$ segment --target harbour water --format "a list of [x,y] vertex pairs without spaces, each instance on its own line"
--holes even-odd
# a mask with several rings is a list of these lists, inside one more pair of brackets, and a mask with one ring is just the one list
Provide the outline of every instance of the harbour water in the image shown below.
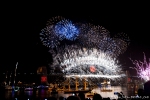
[[[64,94],[63,91],[61,91],[57,94],[52,95],[50,92],[51,91],[46,90],[28,91],[21,91],[13,92],[15,91],[10,91],[6,90],[8,91],[4,91],[1,93],[2,97],[1,95],[1,100],[48,100],[49,97],[54,96],[57,98],[60,98],[58,97],[62,96],[66,98],[71,95],[73,95],[72,93],[68,94]],[[110,92],[102,92],[101,93],[100,88],[96,88],[91,91],[93,93],[99,93],[103,98],[110,97],[112,99],[117,99],[118,96],[113,94],[115,93],[113,92],[123,92],[124,95],[130,99],[130,97],[135,95],[134,92],[136,91],[131,91],[134,89],[127,89],[127,87],[117,86],[113,86],[111,87],[112,91]],[[88,94],[88,93],[84,94],[86,95],[86,99]]]

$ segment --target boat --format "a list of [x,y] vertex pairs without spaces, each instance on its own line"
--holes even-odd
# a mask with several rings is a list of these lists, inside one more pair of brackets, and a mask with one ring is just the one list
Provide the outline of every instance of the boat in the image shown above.
[[112,92],[114,90],[108,89],[101,89],[101,92]]
[[102,84],[101,82],[101,86],[102,86],[100,90],[102,92],[112,92],[113,90],[112,91],[110,81],[106,81],[106,79]]
[[64,90],[64,92],[65,94],[70,93],[87,93],[91,91],[92,90]]
[[93,92],[90,92],[86,93],[86,95],[88,98],[92,98],[94,95],[94,93]]
[[14,86],[6,85],[4,89],[7,90],[15,91],[19,91],[19,87],[18,86]]
[[33,91],[33,88],[31,87],[27,87],[23,90],[26,91]]
[[16,86],[14,86],[12,87],[14,91],[19,91],[20,89],[20,87]]
[[6,85],[5,88],[5,90],[13,90],[12,86],[8,85]]
[[39,89],[44,90],[42,89],[47,90],[50,88],[47,86],[41,85],[36,87],[38,88],[36,89]]

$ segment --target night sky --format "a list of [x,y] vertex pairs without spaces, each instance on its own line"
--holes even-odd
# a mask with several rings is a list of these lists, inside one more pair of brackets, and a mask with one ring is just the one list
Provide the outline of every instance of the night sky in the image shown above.
[[129,57],[139,60],[143,60],[143,51],[149,59],[150,57],[150,50],[149,33],[150,21],[149,10],[147,5],[142,3],[134,4],[136,3],[130,4],[126,4],[122,3],[113,5],[107,5],[105,6],[102,4],[94,6],[80,4],[80,6],[76,5],[67,7],[64,5],[61,6],[57,5],[51,6],[54,4],[48,4],[44,5],[44,4],[39,5],[35,4],[15,4],[11,5],[11,3],[5,6],[1,11],[1,29],[0,44],[1,48],[0,50],[1,60],[0,62],[1,72],[5,72],[7,70],[14,70],[16,62],[19,62],[18,69],[20,71],[32,71],[36,70],[40,66],[45,66],[49,62],[51,62],[51,56],[48,52],[48,48],[42,45],[39,38],[39,34],[44,27],[46,26],[46,22],[52,17],[57,16],[62,16],[71,19],[79,21],[85,21],[105,27],[112,35],[121,32],[127,33],[131,41],[129,46],[127,50],[124,54],[120,55],[119,59],[123,66],[127,67],[134,66],[129,59]]

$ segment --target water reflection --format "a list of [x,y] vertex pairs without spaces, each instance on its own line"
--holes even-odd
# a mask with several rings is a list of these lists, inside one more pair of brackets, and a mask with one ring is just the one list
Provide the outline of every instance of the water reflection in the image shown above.
[[[62,92],[57,93],[59,94],[51,95],[50,91],[46,90],[41,90],[39,91],[16,91],[18,92],[10,91],[5,91],[5,100],[39,100],[37,99],[42,100],[44,100],[49,97],[54,96],[57,98],[60,98],[58,97],[62,96],[66,98],[71,95],[73,94],[65,94]],[[131,88],[130,90],[132,91],[130,91],[125,87],[117,86],[113,86],[111,87],[112,91],[113,92],[102,92],[101,93],[100,88],[96,88],[91,91],[94,93],[98,93],[102,95],[102,97],[109,97],[113,99],[116,99],[117,97],[117,95],[114,95],[114,92],[123,92],[124,95],[129,96],[134,95],[132,94],[133,92]]]

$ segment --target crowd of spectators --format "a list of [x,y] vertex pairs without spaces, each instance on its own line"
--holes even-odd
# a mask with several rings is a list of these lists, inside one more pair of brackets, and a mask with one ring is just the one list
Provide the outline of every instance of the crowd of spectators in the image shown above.
[[[134,96],[130,97],[125,96],[122,92],[118,93],[118,98],[114,99],[109,98],[111,97],[104,98],[99,94],[95,93],[92,98],[86,98],[84,93],[79,93],[77,96],[77,94],[69,96],[66,98],[61,96],[60,98],[59,96],[59,100],[150,100],[150,94],[149,93],[144,91],[144,89],[138,89],[138,94]],[[50,97],[50,99],[48,100],[58,100],[54,97]]]

